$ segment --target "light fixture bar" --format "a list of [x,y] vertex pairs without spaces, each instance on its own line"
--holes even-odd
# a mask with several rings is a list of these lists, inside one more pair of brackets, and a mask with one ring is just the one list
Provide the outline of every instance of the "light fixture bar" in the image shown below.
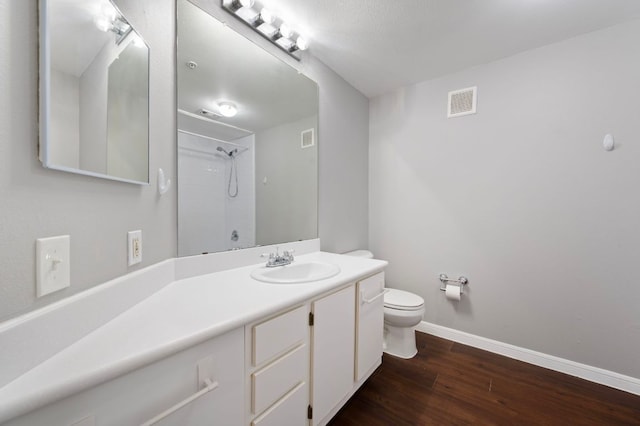
[[300,61],[299,52],[306,50],[308,47],[308,41],[299,34],[295,33],[288,24],[284,22],[273,14],[268,9],[262,8],[253,0],[221,0],[221,7],[249,26],[260,35],[268,40],[295,59]]

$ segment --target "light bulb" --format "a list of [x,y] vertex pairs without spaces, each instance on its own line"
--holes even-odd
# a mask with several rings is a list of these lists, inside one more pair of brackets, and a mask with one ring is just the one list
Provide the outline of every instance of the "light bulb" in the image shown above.
[[282,37],[289,38],[293,35],[293,33],[291,29],[285,24],[283,23],[280,27],[279,31]]
[[271,24],[275,21],[275,17],[268,9],[264,8],[263,8],[260,13],[260,17],[263,22],[267,24]]
[[225,117],[232,117],[236,115],[237,113],[237,108],[233,103],[227,102],[222,102],[218,104],[218,108],[221,115]]
[[296,44],[297,48],[302,51],[306,50],[308,47],[308,43],[306,39],[301,36],[300,35],[297,39]]

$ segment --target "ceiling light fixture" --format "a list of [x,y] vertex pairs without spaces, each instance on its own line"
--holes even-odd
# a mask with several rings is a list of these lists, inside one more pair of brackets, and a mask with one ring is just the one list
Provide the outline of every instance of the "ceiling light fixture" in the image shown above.
[[218,109],[220,114],[225,117],[234,117],[237,113],[238,112],[237,108],[233,103],[229,102],[221,102],[219,103],[218,104]]
[[222,7],[270,41],[297,60],[300,60],[299,52],[309,49],[308,41],[298,33],[294,32],[291,27],[276,16],[269,10],[265,8],[261,8],[254,0],[221,0]]

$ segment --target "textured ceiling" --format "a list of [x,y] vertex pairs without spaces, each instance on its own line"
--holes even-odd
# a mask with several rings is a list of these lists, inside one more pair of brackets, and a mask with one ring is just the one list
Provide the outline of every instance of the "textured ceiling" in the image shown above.
[[625,21],[640,18],[640,0],[262,0],[256,0],[290,22],[292,27],[306,35],[310,42],[310,52],[330,67],[368,97],[373,97],[398,87],[441,76]]

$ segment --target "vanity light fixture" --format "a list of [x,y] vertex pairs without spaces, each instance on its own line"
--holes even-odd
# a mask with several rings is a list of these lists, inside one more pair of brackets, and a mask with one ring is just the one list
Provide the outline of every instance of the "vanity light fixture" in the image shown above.
[[116,36],[116,44],[120,44],[132,31],[131,25],[121,16],[113,14],[103,14],[103,15],[95,19],[94,23],[99,30],[105,32],[113,32]]
[[262,36],[269,40],[281,49],[297,60],[301,60],[297,52],[306,50],[308,47],[308,42],[305,38],[293,31],[291,27],[273,14],[269,9],[259,7],[255,0],[221,0],[222,7],[253,29]]

